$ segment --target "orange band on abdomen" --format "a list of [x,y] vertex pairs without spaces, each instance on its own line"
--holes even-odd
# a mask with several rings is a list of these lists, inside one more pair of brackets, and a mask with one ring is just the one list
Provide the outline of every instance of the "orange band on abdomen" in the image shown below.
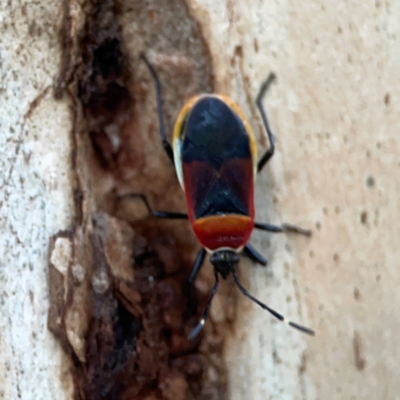
[[198,219],[192,222],[193,229],[200,243],[208,250],[214,251],[220,248],[230,248],[235,250],[244,246],[248,241],[254,226],[254,222],[252,218],[248,216],[238,215],[219,215],[215,216],[211,216]]

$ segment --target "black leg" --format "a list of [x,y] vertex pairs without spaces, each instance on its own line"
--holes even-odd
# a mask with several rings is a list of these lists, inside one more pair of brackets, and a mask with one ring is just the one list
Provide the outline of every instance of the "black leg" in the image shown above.
[[202,317],[200,321],[194,329],[189,333],[188,338],[189,341],[194,339],[200,332],[204,326],[206,320],[207,320],[209,309],[211,305],[213,299],[218,289],[218,275],[216,271],[214,271],[215,279],[215,283],[212,291],[208,301]]
[[156,218],[165,219],[188,219],[188,218],[187,214],[181,213],[170,212],[158,211],[153,211],[150,206],[146,198],[143,194],[132,193],[128,193],[130,194],[120,196],[120,198],[133,198],[137,197],[141,199],[145,205],[150,215]]
[[158,114],[160,133],[164,149],[174,166],[174,160],[173,151],[169,143],[166,138],[164,123],[163,117],[162,104],[162,93],[161,84],[158,77],[156,72],[146,57],[142,52],[140,57],[146,64],[155,82],[156,87],[157,103]]
[[276,226],[269,224],[265,223],[261,223],[255,222],[254,224],[254,228],[257,229],[271,232],[275,233],[279,233],[284,231],[283,227]]
[[206,251],[203,247],[198,253],[192,270],[188,281],[189,281],[190,284],[194,281],[203,264],[205,258],[206,252]]
[[303,235],[303,236],[310,237],[312,236],[312,231],[294,225],[288,224],[283,224],[282,226],[284,230],[284,232],[290,232]]
[[268,306],[257,299],[250,294],[248,292],[241,284],[238,278],[235,270],[233,270],[232,273],[236,284],[240,290],[244,295],[264,309],[271,313],[271,314],[279,320],[286,323],[292,327],[301,331],[304,333],[314,336],[315,332],[312,330],[308,328],[302,326],[296,323],[286,320],[282,315],[270,308]]
[[263,124],[267,133],[270,144],[269,148],[261,158],[258,163],[257,170],[259,173],[264,166],[270,159],[273,156],[275,147],[273,134],[269,125],[266,112],[263,106],[262,101],[270,86],[276,78],[275,74],[270,73],[268,77],[264,82],[261,87],[256,100],[256,104],[260,112],[262,118]]
[[257,229],[275,233],[285,232],[288,233],[295,233],[310,237],[312,234],[311,230],[304,229],[294,225],[288,224],[282,224],[282,226],[277,226],[265,223],[259,223],[255,222],[253,226]]
[[264,266],[267,266],[267,260],[260,254],[249,244],[248,244],[244,247],[243,252],[243,254],[249,258],[254,262],[258,263]]

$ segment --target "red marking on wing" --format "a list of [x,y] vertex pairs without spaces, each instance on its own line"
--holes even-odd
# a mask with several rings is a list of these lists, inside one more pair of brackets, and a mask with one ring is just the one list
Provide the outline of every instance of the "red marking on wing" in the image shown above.
[[218,172],[210,163],[196,160],[189,163],[182,163],[184,185],[189,217],[190,221],[194,221],[196,214],[205,198],[212,187],[217,180],[223,181],[243,205],[246,214],[254,219],[254,190],[253,167],[251,159],[245,159],[236,158],[226,161],[220,168]]
[[183,163],[183,177],[189,218],[190,222],[194,220],[194,216],[197,209],[208,192],[218,178],[217,173],[213,166],[208,163],[200,161],[193,161],[190,163]]
[[245,159],[237,158],[233,158],[224,163],[220,170],[221,179],[225,181],[230,188],[245,206],[248,211],[248,215],[254,219],[254,188],[253,167],[251,158]]
[[221,248],[226,247],[234,249],[238,249],[246,244],[250,236],[254,226],[254,221],[252,217],[237,215],[224,215],[222,216],[211,216],[195,220],[192,224],[195,233],[202,246],[212,251]]

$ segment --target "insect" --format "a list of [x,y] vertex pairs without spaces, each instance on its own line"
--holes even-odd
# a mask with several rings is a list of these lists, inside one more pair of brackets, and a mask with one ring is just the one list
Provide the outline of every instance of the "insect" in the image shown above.
[[175,167],[179,182],[185,194],[188,214],[154,211],[150,207],[145,197],[141,196],[150,214],[156,218],[177,219],[189,219],[194,232],[202,247],[197,256],[188,282],[193,282],[202,266],[207,252],[211,255],[210,260],[214,267],[215,283],[200,321],[188,336],[189,341],[197,336],[205,324],[213,298],[218,290],[219,275],[226,279],[231,273],[236,284],[242,293],[278,319],[307,334],[314,335],[314,331],[290,321],[251,295],[240,283],[236,271],[240,253],[263,265],[267,264],[267,260],[248,243],[253,228],[274,233],[286,231],[291,231],[309,236],[311,232],[292,225],[277,226],[265,223],[255,222],[254,197],[254,184],[257,173],[261,171],[274,154],[274,139],[262,101],[271,84],[275,79],[275,75],[271,73],[262,85],[256,99],[256,103],[269,139],[269,148],[258,161],[256,140],[250,125],[240,108],[226,96],[215,94],[202,94],[191,98],[182,108],[175,122],[172,148],[166,137],[162,107],[161,83],[155,70],[143,53],[141,57],[155,81],[160,134],[164,150]]

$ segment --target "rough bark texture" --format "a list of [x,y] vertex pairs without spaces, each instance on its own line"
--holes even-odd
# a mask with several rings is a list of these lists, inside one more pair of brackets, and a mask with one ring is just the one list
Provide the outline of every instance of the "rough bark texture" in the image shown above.
[[[400,126],[400,39],[399,2],[319,2],[314,4],[196,0],[180,1],[121,1],[9,2],[0,2],[0,139],[1,143],[0,258],[0,399],[51,399],[394,399],[400,390],[396,372],[400,355],[397,334],[400,328],[398,260],[400,171],[398,134]],[[271,70],[279,77],[265,102],[276,137],[276,154],[257,182],[257,220],[274,223],[289,222],[313,229],[312,239],[289,235],[253,234],[252,243],[270,260],[266,270],[243,260],[240,269],[241,278],[253,294],[292,319],[316,330],[316,338],[308,338],[275,321],[232,288],[231,281],[225,282],[215,300],[204,335],[192,344],[184,339],[198,317],[212,285],[212,272],[207,262],[192,290],[185,285],[198,246],[186,222],[151,221],[139,200],[120,196],[132,192],[145,193],[154,209],[184,211],[184,200],[171,166],[160,145],[153,82],[137,55],[145,50],[162,79],[167,131],[184,100],[197,92],[215,90],[231,96],[250,118],[262,150],[267,143],[254,102],[260,83]]]
[[48,331],[46,322],[49,305],[47,277],[47,266],[49,236],[70,224],[73,213],[71,199],[72,183],[70,159],[71,149],[70,131],[72,125],[68,98],[56,102],[53,95],[53,83],[58,74],[60,51],[58,32],[62,18],[63,8],[59,1],[31,2],[12,2],[2,1],[0,8],[0,102],[1,106],[0,125],[0,161],[1,165],[0,216],[1,225],[0,246],[0,356],[2,366],[0,370],[0,399],[36,399],[51,398],[66,399],[72,396],[72,382],[68,373],[70,363],[52,334]]

